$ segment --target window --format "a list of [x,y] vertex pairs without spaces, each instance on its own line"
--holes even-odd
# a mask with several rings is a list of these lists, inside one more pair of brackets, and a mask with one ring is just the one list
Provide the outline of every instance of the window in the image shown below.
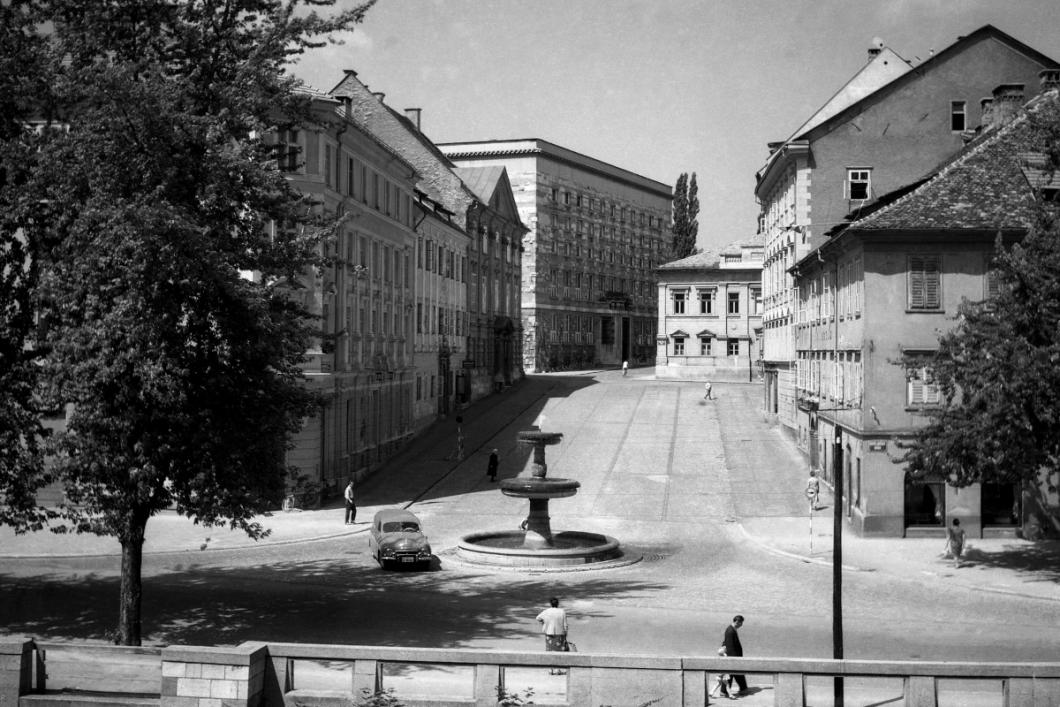
[[937,310],[941,308],[941,272],[939,255],[917,255],[909,257],[909,309],[916,310]]
[[727,342],[727,354],[730,356],[738,356],[740,353],[740,343],[738,339],[728,339]]
[[870,175],[870,170],[862,168],[858,169],[848,169],[847,190],[848,191],[847,198],[850,200],[867,200],[871,192]]
[[703,289],[699,291],[699,314],[714,314],[714,302],[716,290],[712,289]]
[[750,296],[749,304],[750,308],[750,314],[753,316],[761,314],[762,310],[762,297],[760,289],[750,289]]
[[673,314],[685,314],[685,304],[686,292],[673,292]]
[[279,137],[278,153],[279,157],[280,167],[282,171],[292,172],[297,171],[300,167],[300,162],[299,158],[301,151],[299,140],[299,130],[287,130],[280,132]]
[[727,310],[729,315],[735,314],[739,314],[740,310],[740,292],[729,292],[727,296],[728,300],[728,306]]
[[711,338],[706,336],[700,336],[700,355],[704,356],[708,356],[712,355],[711,346]]
[[963,101],[951,101],[950,117],[951,119],[951,131],[956,132],[963,132],[966,128],[966,103]]
[[327,187],[334,187],[332,179],[332,166],[334,163],[333,154],[334,148],[330,145],[325,145],[325,151],[324,155],[325,163],[324,167],[325,183]]
[[674,336],[674,355],[684,355],[685,351],[685,337],[681,336]]
[[909,371],[907,401],[910,406],[936,406],[940,404],[941,398],[939,387],[932,377],[927,367],[923,367]]

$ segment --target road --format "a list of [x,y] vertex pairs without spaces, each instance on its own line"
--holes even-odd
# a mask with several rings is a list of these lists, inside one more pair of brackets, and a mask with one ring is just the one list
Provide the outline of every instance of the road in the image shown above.
[[[462,465],[445,464],[446,447],[418,448],[380,471],[360,489],[361,504],[411,505],[423,519],[441,562],[431,573],[382,572],[368,556],[363,530],[336,538],[228,551],[148,555],[144,563],[144,643],[229,644],[252,640],[539,650],[541,641],[533,617],[554,594],[571,613],[571,637],[582,651],[637,654],[713,654],[733,613],[747,617],[741,636],[748,656],[831,657],[831,568],[766,552],[740,529],[741,519],[806,515],[800,494],[806,466],[787,438],[760,418],[758,386],[716,384],[716,401],[703,401],[699,384],[651,381],[633,371],[627,379],[618,374],[537,376],[525,383],[504,417],[467,414],[467,433],[487,429]],[[854,572],[844,574],[845,654],[847,658],[1038,661],[1060,656],[1060,603],[944,585],[923,577]],[[579,495],[551,503],[553,529],[602,532],[616,537],[643,561],[613,570],[528,574],[486,571],[457,563],[451,552],[459,536],[470,531],[514,527],[525,514],[524,502],[502,496],[485,476],[485,455],[492,446],[501,450],[501,477],[516,475],[526,461],[526,452],[515,444],[515,432],[533,426],[564,433],[563,443],[548,450],[549,475],[576,477],[582,485]],[[7,632],[51,639],[105,639],[117,617],[118,563],[115,557],[6,559],[0,574],[0,619]],[[433,461],[414,473],[401,462],[414,457]]]

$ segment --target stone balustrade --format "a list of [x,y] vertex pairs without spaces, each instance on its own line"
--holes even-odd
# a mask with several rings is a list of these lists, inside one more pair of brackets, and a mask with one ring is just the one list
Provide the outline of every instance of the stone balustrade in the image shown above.
[[[652,703],[661,707],[699,707],[710,704],[710,680],[721,672],[743,672],[752,684],[763,687],[746,701],[783,707],[805,707],[810,684],[820,693],[833,677],[842,677],[850,684],[879,682],[875,695],[889,702],[902,699],[907,707],[938,707],[940,685],[953,682],[989,685],[993,691],[989,702],[1007,707],[1054,707],[1060,704],[1060,663],[998,663],[751,658],[626,656],[580,653],[529,653],[474,650],[280,643],[246,643],[233,647],[172,646],[153,650],[156,663],[144,663],[152,649],[117,649],[111,646],[79,644],[69,654],[90,653],[96,691],[102,676],[115,675],[109,704],[143,704],[142,682],[129,677],[131,664],[148,676],[161,676],[155,703],[164,707],[274,707],[297,705],[327,707],[354,706],[362,694],[386,688],[391,667],[455,671],[467,677],[461,696],[397,693],[406,707],[494,707],[507,674],[522,671],[545,681],[549,669],[564,669],[560,704],[590,707]],[[49,681],[60,678],[48,664],[48,653],[29,637],[0,637],[0,707],[43,704],[49,699]],[[323,688],[307,666],[329,671],[331,684]],[[62,704],[77,704],[76,686],[66,686]],[[138,692],[134,695],[125,687],[136,684]]]

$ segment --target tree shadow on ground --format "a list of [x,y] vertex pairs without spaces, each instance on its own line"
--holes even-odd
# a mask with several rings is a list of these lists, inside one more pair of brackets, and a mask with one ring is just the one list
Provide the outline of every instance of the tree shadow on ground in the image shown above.
[[1008,544],[997,550],[985,550],[976,546],[973,540],[963,557],[966,565],[970,564],[988,569],[992,568],[1005,569],[1025,574],[1024,581],[1029,583],[1046,582],[1060,584],[1060,540],[1044,540],[1031,543]]
[[[145,579],[143,601],[143,633],[145,644],[226,645],[250,640],[432,647],[466,647],[477,641],[538,640],[540,630],[535,618],[550,596],[635,600],[669,585],[640,581],[602,570],[593,576],[519,575],[443,569],[427,572],[384,572],[375,567],[364,552],[350,551],[343,558],[303,562],[295,561],[236,567],[180,567]],[[91,574],[73,578],[43,574],[26,577],[0,575],[4,587],[0,604],[0,623],[8,633],[29,635],[43,640],[107,640],[117,623],[119,578]],[[579,621],[610,616],[607,612],[590,609],[571,612]]]
[[[433,423],[396,454],[376,467],[357,489],[358,505],[406,505],[410,500],[425,501],[452,496],[455,490],[461,493],[476,492],[460,479],[477,482],[485,473],[487,452],[495,447],[501,450],[502,460],[500,478],[514,477],[524,468],[531,454],[530,448],[517,443],[517,433],[530,427],[551,399],[566,397],[581,389],[598,384],[590,375],[549,376],[529,376],[508,390],[488,396],[463,409]],[[464,436],[463,458],[454,456],[458,431]],[[325,507],[340,507],[342,498],[329,500]]]

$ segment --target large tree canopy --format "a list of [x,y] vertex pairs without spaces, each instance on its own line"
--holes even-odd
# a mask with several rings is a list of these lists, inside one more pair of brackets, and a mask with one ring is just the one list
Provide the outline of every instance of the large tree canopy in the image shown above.
[[[911,472],[944,478],[954,485],[963,487],[976,482],[1019,483],[1029,490],[1055,489],[1060,450],[1060,224],[1055,201],[1041,200],[1036,211],[1036,222],[1019,244],[1006,249],[999,240],[993,266],[997,293],[984,302],[964,302],[954,328],[940,337],[939,346],[927,369],[939,389],[943,405],[933,413],[928,425],[917,433],[914,447],[904,456]],[[1060,165],[1060,118],[1055,103],[1030,116],[1039,155],[1044,156],[1048,176]],[[909,369],[925,365],[924,361],[911,357],[904,362]]]
[[[317,402],[302,384],[299,365],[316,326],[292,291],[311,268],[322,267],[320,241],[330,233],[311,203],[292,190],[280,169],[268,135],[309,118],[308,98],[284,71],[288,60],[329,33],[350,28],[362,18],[367,5],[321,17],[300,5],[332,5],[318,0],[39,0],[19,6],[47,33],[44,60],[34,70],[45,90],[32,96],[31,115],[43,129],[22,133],[33,159],[11,198],[24,205],[17,215],[39,275],[32,298],[39,321],[35,334],[41,406],[69,410],[65,427],[52,441],[53,462],[47,470],[27,463],[16,485],[6,472],[7,520],[26,530],[50,515],[54,528],[116,536],[122,546],[122,595],[117,641],[140,643],[140,560],[147,520],[168,506],[206,525],[227,523],[257,537],[267,531],[252,519],[279,498],[285,483],[284,447]],[[57,509],[29,508],[34,491],[52,479],[60,481],[68,502]]]

